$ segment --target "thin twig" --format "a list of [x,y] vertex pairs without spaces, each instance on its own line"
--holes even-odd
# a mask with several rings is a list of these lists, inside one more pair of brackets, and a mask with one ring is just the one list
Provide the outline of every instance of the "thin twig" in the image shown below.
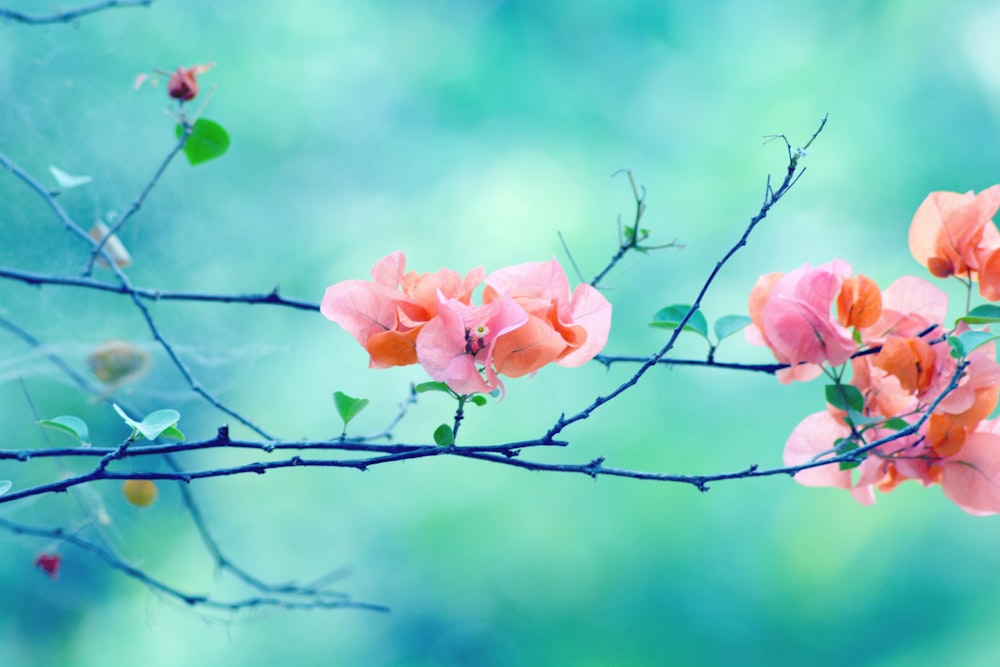
[[[784,180],[777,190],[772,189],[769,176],[766,183],[764,200],[757,214],[753,216],[739,239],[716,264],[702,285],[690,308],[669,337],[668,341],[639,368],[633,376],[609,393],[597,397],[587,407],[568,417],[563,413],[542,439],[553,438],[571,424],[588,418],[596,409],[624,392],[633,386],[673,348],[677,339],[687,323],[700,306],[702,300],[722,268],[738,250],[745,246],[750,235],[759,223],[765,219],[770,210],[789,190],[797,180],[797,166],[801,155],[792,153],[789,148],[789,163]],[[827,119],[824,117],[819,127],[806,146],[810,146],[825,125]],[[641,207],[641,198],[637,197],[637,203]]]
[[10,9],[0,8],[0,19],[7,19],[31,25],[37,25],[70,22],[84,16],[112,8],[147,7],[155,0],[106,0],[74,9],[46,15],[32,15]]

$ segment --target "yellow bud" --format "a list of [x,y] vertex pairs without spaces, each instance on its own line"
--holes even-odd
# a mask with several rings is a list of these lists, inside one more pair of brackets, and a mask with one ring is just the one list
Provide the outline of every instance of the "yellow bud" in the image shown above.
[[132,504],[139,507],[147,507],[154,503],[158,493],[156,485],[151,480],[129,479],[124,482],[123,487],[123,493],[126,499]]

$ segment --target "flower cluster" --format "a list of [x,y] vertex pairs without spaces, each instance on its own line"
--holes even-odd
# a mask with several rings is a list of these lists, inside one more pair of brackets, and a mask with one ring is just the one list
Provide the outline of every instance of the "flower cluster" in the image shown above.
[[[370,354],[370,367],[382,368],[420,363],[433,379],[445,383],[458,394],[488,393],[504,387],[498,376],[516,377],[531,374],[550,362],[573,368],[593,358],[605,345],[610,328],[611,304],[594,288],[582,283],[571,293],[568,279],[557,261],[522,264],[494,271],[487,277],[482,267],[470,271],[465,277],[445,267],[427,275],[405,270],[405,255],[397,251],[379,260],[372,270],[372,281],[347,280],[328,287],[321,304],[321,313],[351,334]],[[481,305],[472,304],[473,291],[485,281]]]
[[[796,480],[805,485],[847,488],[861,503],[874,503],[874,490],[886,492],[908,478],[926,485],[939,483],[947,497],[971,514],[1000,513],[1000,418],[988,419],[1000,399],[1000,371],[992,341],[964,354],[954,354],[948,339],[970,330],[965,321],[945,332],[947,295],[923,279],[904,275],[882,291],[871,278],[853,274],[850,265],[839,259],[818,267],[804,266],[787,274],[768,274],[758,280],[748,301],[752,324],[745,333],[749,342],[770,347],[777,361],[790,365],[778,373],[780,381],[809,380],[825,372],[834,380],[832,400],[825,411],[809,415],[794,429],[785,446],[785,465],[797,466],[860,449],[857,460],[809,468],[796,474]],[[977,194],[931,193],[917,210],[910,228],[909,244],[914,257],[938,278],[957,277],[970,289],[975,281],[983,298],[1000,301],[1000,234],[992,220],[1000,205],[1000,185]],[[892,439],[893,433],[919,422],[917,433]],[[847,366],[851,369],[850,384],[843,380]],[[867,446],[883,438],[888,442],[873,448]],[[958,373],[958,387],[951,386]]]

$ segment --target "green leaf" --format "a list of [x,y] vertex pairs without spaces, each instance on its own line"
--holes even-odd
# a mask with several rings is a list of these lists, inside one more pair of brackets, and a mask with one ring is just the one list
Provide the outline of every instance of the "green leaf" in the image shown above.
[[176,410],[168,409],[158,410],[147,415],[140,423],[132,419],[116,404],[112,406],[127,425],[133,429],[131,439],[136,440],[138,435],[150,440],[163,436],[183,440],[183,436],[180,431],[176,429],[176,425],[180,418],[180,414]]
[[347,395],[339,391],[333,392],[333,397],[336,408],[344,424],[345,430],[349,422],[363,410],[369,403],[369,399],[363,398],[355,398]]
[[909,423],[903,419],[898,417],[893,417],[886,421],[883,426],[888,429],[895,430],[900,430],[909,426]]
[[[672,305],[662,309],[655,314],[650,326],[669,329],[675,329],[686,316],[692,307],[686,305]],[[684,330],[696,333],[708,339],[708,325],[704,315],[700,310],[693,313],[685,326]]]
[[0,480],[0,496],[1,496],[8,492],[12,487],[12,482],[9,480]]
[[83,420],[73,416],[62,416],[47,420],[42,420],[38,422],[39,425],[66,433],[80,440],[82,444],[89,444],[89,429],[87,424]]
[[962,321],[972,325],[979,325],[1000,322],[1000,306],[985,304],[972,309],[966,316],[957,318],[957,321]]
[[859,413],[863,413],[864,403],[864,398],[860,391],[854,385],[835,384],[825,386],[826,401],[835,408],[846,411],[852,409]]
[[413,390],[417,393],[422,393],[434,391],[442,392],[452,394],[453,393],[446,383],[442,382],[430,381],[415,385]]
[[[856,441],[851,438],[842,438],[835,441],[834,445],[837,455],[842,455],[858,449],[858,445]],[[839,470],[847,470],[855,468],[861,464],[861,460],[856,461],[843,461],[839,462]]]
[[[183,150],[191,165],[196,165],[220,157],[228,150],[230,143],[230,137],[223,127],[213,121],[201,118],[193,123],[190,135],[184,145]],[[179,140],[183,135],[184,129],[183,124],[176,124],[176,134]]]
[[850,407],[847,411],[847,417],[854,426],[861,428],[872,425],[883,422],[881,417],[872,417],[866,416]]
[[486,405],[487,401],[486,397],[480,394],[472,395],[468,400],[477,406],[482,407]]
[[[176,410],[170,409],[162,409],[149,414],[135,427],[146,439],[153,440],[162,435],[171,429],[180,436],[180,432],[176,429],[176,425],[180,418],[180,414]],[[179,437],[183,441],[183,434]]]
[[434,441],[439,446],[449,446],[454,444],[454,434],[451,427],[447,424],[442,424],[436,428],[433,434]]
[[741,315],[727,315],[719,318],[714,324],[714,330],[717,340],[721,340],[743,329],[752,323],[751,317]]
[[[966,356],[976,349],[997,339],[1000,335],[984,331],[967,331],[953,337],[948,338],[950,344],[952,339],[957,338],[961,346],[961,354],[958,356]],[[954,351],[956,346],[952,345]]]
[[164,438],[169,438],[184,442],[185,438],[182,432],[174,426],[166,428],[162,433],[160,433],[159,437]]
[[950,356],[954,358],[959,359],[963,357],[965,353],[964,350],[964,346],[962,342],[958,337],[950,336],[946,339],[951,349]]

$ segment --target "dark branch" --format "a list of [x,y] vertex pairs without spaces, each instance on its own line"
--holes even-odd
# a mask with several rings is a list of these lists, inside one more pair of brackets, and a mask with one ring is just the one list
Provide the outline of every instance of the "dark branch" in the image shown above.
[[70,10],[44,15],[32,15],[5,8],[0,8],[0,19],[6,19],[31,25],[37,25],[70,22],[87,15],[114,8],[141,7],[148,7],[155,0],[106,0]]

